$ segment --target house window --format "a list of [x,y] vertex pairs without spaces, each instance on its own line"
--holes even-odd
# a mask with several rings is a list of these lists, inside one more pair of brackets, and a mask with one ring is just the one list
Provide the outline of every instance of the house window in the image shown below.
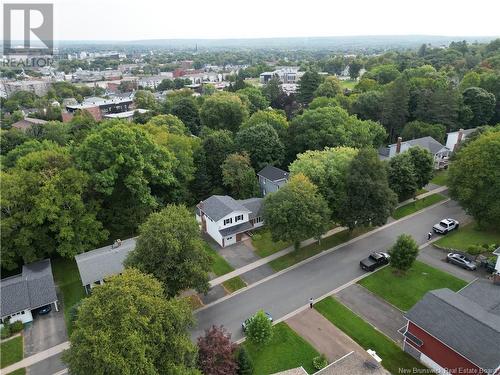
[[232,239],[232,237],[227,237],[226,240],[228,240],[228,241]]
[[235,222],[236,222],[240,221],[244,219],[244,215],[239,215],[235,217]]
[[229,218],[224,220],[224,225],[226,225],[232,223],[232,218]]
[[256,223],[259,223],[263,221],[262,217],[257,217],[255,220]]

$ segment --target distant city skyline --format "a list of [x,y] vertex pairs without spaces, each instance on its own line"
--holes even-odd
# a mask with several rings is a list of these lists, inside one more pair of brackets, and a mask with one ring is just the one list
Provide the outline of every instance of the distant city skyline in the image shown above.
[[[409,2],[394,0],[359,0],[355,2],[310,0],[306,2],[258,0],[247,2],[239,2],[232,0],[197,1],[181,2],[145,0],[140,1],[98,0],[54,0],[54,39],[59,40],[119,41],[157,39],[199,39],[306,37],[338,36],[395,35],[483,36],[500,36],[498,17],[500,13],[500,2],[493,0],[477,0],[470,6],[466,7],[453,0],[425,0]],[[45,3],[50,1],[33,1],[29,3]],[[19,1],[8,1],[8,3],[22,3]]]

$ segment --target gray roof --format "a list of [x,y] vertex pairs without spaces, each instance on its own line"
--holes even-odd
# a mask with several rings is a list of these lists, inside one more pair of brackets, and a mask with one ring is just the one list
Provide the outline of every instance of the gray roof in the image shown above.
[[50,260],[46,259],[35,263],[24,265],[21,274],[7,278],[1,280],[1,293],[0,316],[4,317],[24,310],[37,308],[57,301],[57,298]]
[[219,231],[222,236],[225,237],[229,235],[240,233],[247,231],[253,228],[253,225],[249,222],[244,222],[244,223],[221,229]]
[[113,275],[119,274],[124,270],[123,262],[127,256],[136,247],[136,238],[131,238],[126,240],[121,241],[121,245],[115,248],[110,245],[77,255],[75,258],[79,271],[82,283],[85,286]]
[[472,129],[468,129],[460,130],[456,131],[447,133],[449,136],[449,134],[460,133],[458,132],[462,131],[462,134],[467,136],[471,134],[477,130],[477,128],[470,128]]
[[241,200],[237,201],[240,203],[248,210],[250,211],[249,215],[249,219],[253,219],[262,215],[263,199],[264,198],[248,198],[250,199]]
[[500,286],[493,284],[490,280],[482,279],[477,279],[459,291],[459,294],[465,297],[483,307],[487,311],[500,317]]
[[260,170],[257,174],[269,180],[274,181],[287,180],[289,176],[289,173],[278,168],[270,165],[269,165]]
[[248,212],[250,211],[245,207],[238,201],[229,196],[214,195],[199,203],[198,208],[202,211],[213,220],[217,221],[235,211]]
[[445,147],[444,145],[437,141],[433,138],[429,136],[424,137],[405,141],[412,146],[419,146],[430,151],[433,154],[435,154]]
[[447,289],[440,289],[429,292],[406,314],[406,318],[462,355],[475,364],[485,369],[496,369],[500,364],[500,354],[498,350],[500,346],[500,316],[493,314],[471,300],[460,294]]

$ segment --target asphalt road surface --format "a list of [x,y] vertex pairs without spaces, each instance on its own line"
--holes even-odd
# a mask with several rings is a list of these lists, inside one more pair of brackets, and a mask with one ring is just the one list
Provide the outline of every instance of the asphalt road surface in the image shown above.
[[366,237],[338,249],[256,285],[240,293],[205,308],[196,313],[197,325],[191,331],[193,340],[203,334],[204,330],[214,325],[222,325],[232,333],[232,339],[237,340],[243,337],[240,323],[260,309],[269,312],[275,320],[284,316],[307,304],[310,297],[317,298],[343,285],[364,274],[359,265],[359,260],[369,255],[372,251],[387,250],[395,241],[400,234],[406,233],[412,235],[419,245],[427,242],[427,233],[431,230],[432,226],[443,218],[451,217],[463,222],[467,216],[455,201],[449,201],[442,204],[388,226]]

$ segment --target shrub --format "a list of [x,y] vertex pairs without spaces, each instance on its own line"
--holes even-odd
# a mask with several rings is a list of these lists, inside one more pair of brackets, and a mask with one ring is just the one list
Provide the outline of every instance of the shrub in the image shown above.
[[248,339],[253,343],[262,345],[268,343],[272,336],[272,323],[262,309],[254,315],[246,327],[246,331]]
[[319,355],[321,356],[317,356],[313,358],[313,365],[316,370],[320,370],[327,366],[328,365],[328,361],[325,355],[323,354]]
[[406,234],[401,234],[398,238],[396,242],[390,250],[389,253],[391,257],[391,267],[395,268],[400,271],[404,272],[411,268],[418,254],[419,249],[417,244],[411,236]]
[[485,250],[482,246],[476,245],[472,245],[468,247],[467,253],[468,253],[471,255],[478,255],[484,252]]
[[246,347],[240,346],[237,356],[238,369],[237,372],[238,375],[252,375],[253,373],[253,365],[252,361],[245,348]]
[[0,338],[3,339],[5,339],[11,336],[11,334],[10,325],[6,322],[5,324],[4,322],[4,327],[2,327],[0,334]]
[[20,321],[16,321],[10,325],[10,328],[11,334],[14,334],[19,332],[23,330],[23,323]]

